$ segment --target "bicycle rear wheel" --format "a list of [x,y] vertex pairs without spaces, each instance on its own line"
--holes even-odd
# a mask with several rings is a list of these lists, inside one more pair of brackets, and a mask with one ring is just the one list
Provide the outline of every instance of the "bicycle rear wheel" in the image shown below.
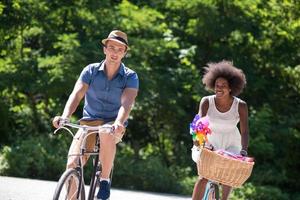
[[[72,169],[67,169],[62,175],[59,180],[53,197],[53,200],[61,200],[72,199],[85,200],[85,194],[84,187],[77,171],[78,170]],[[79,198],[77,198],[78,194],[78,190],[80,187],[81,184],[80,195],[79,193]],[[70,184],[72,181],[72,185]]]

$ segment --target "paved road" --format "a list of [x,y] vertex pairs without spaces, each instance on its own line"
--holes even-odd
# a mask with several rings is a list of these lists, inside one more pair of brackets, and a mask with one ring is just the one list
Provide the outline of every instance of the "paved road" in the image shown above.
[[[20,178],[6,177],[0,176],[0,200],[51,200],[51,198],[56,186],[56,182]],[[111,200],[189,200],[192,198],[186,197],[167,194],[152,193],[137,191],[133,191],[116,189],[112,188]]]

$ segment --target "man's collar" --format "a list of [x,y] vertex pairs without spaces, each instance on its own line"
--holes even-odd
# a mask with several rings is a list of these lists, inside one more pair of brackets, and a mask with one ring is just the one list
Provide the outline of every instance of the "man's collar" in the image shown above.
[[[124,65],[125,64],[121,63],[119,69],[118,73],[123,76],[124,76],[125,72]],[[99,71],[103,71],[104,73],[105,67],[105,61],[104,61],[100,64]]]

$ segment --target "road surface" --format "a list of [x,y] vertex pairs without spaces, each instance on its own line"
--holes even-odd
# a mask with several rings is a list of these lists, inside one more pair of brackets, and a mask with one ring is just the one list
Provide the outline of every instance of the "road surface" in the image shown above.
[[[21,178],[16,178],[10,177],[0,176],[0,200],[51,200],[54,191],[56,186],[56,182]],[[123,190],[119,189],[112,188],[111,192],[111,196],[110,200],[189,200],[192,198],[188,197],[167,194],[153,193],[138,191]]]

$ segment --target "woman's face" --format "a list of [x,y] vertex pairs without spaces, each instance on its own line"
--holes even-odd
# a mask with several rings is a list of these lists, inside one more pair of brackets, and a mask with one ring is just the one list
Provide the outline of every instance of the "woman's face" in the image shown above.
[[231,90],[229,86],[229,84],[227,80],[228,79],[222,78],[224,77],[220,77],[216,79],[215,83],[214,92],[215,90],[216,97],[224,97],[230,95]]

